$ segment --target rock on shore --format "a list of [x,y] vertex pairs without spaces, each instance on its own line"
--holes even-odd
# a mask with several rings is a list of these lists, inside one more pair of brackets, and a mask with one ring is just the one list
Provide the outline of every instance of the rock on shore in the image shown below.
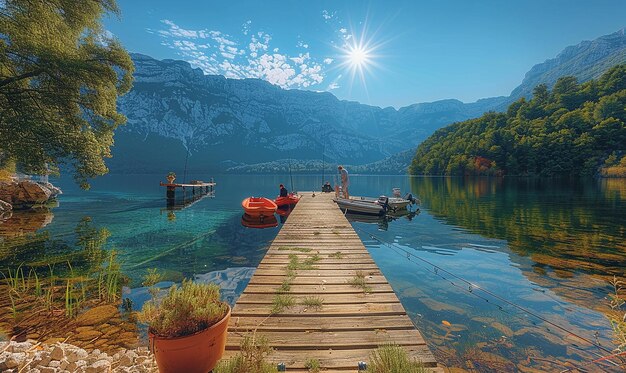
[[56,373],[75,372],[94,373],[103,372],[146,373],[159,372],[153,357],[145,347],[128,350],[123,350],[111,355],[96,349],[89,352],[81,348],[66,343],[43,344],[30,340],[20,343],[14,341],[6,342],[0,342],[0,372],[14,373],[27,371],[33,373]]
[[34,205],[46,203],[63,192],[58,188],[49,183],[42,183],[29,180],[14,181],[8,181],[0,182],[0,200],[12,205],[14,209],[30,208]]

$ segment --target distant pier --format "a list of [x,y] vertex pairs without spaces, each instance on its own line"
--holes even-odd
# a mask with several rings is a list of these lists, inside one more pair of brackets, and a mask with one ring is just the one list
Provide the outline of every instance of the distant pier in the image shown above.
[[394,343],[405,349],[411,357],[420,360],[426,368],[438,372],[442,371],[419,331],[415,327],[389,284],[346,218],[332,199],[335,194],[319,193],[314,196],[310,193],[305,193],[278,234],[234,308],[229,327],[226,356],[231,356],[238,352],[242,338],[253,333],[267,337],[274,351],[267,359],[275,364],[283,363],[287,372],[308,372],[305,366],[310,359],[318,359],[324,372],[357,372],[359,362],[368,362],[370,354],[380,345]]
[[[212,179],[210,182],[194,181],[187,183],[166,183],[160,182],[160,186],[166,187],[166,198],[168,206],[181,205],[185,205],[206,195],[214,193],[214,188],[216,184]],[[182,193],[182,200],[179,204],[176,200],[177,189]]]

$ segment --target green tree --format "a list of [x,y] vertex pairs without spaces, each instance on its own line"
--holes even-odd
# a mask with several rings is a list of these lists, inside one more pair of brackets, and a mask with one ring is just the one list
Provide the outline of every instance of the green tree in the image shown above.
[[574,77],[565,77],[558,80],[552,92],[548,91],[545,85],[539,85],[534,91],[534,97],[529,101],[521,99],[511,104],[506,113],[486,113],[479,118],[453,124],[437,131],[419,146],[410,169],[411,173],[462,175],[490,175],[495,174],[557,176],[589,176],[604,172],[600,169],[611,154],[620,155],[626,153],[626,65],[618,65],[608,70],[600,79],[579,84]]
[[110,157],[114,131],[126,118],[117,111],[116,99],[131,88],[133,67],[130,57],[118,41],[108,36],[100,21],[104,14],[119,14],[115,0],[6,0],[0,3],[0,165],[14,159],[23,171],[30,173],[58,172],[60,164],[72,165],[75,178],[84,188],[88,188],[87,179],[105,174],[108,170],[103,158]]

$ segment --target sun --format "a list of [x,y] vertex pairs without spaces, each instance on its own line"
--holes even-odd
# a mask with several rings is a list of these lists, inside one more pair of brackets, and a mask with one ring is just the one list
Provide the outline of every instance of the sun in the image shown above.
[[371,61],[370,60],[371,56],[369,51],[362,46],[358,45],[348,46],[346,56],[349,63],[351,67],[361,69],[367,66]]

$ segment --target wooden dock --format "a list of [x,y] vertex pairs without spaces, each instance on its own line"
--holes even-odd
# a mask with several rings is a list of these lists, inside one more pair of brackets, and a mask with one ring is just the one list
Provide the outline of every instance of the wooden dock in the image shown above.
[[[394,343],[403,347],[410,355],[435,371],[442,371],[418,330],[414,326],[391,287],[371,257],[358,236],[332,199],[334,194],[317,192],[314,198],[310,192],[304,195],[278,234],[234,308],[230,323],[226,357],[236,354],[243,336],[255,334],[267,336],[274,351],[267,359],[275,364],[284,363],[288,372],[307,372],[305,365],[308,359],[318,359],[325,372],[357,372],[359,361],[368,361],[371,352],[381,344]],[[277,310],[273,304],[277,296],[295,299],[295,305]],[[352,285],[360,278],[366,283],[363,287]],[[321,307],[305,305],[315,303],[315,299],[323,301]]]

